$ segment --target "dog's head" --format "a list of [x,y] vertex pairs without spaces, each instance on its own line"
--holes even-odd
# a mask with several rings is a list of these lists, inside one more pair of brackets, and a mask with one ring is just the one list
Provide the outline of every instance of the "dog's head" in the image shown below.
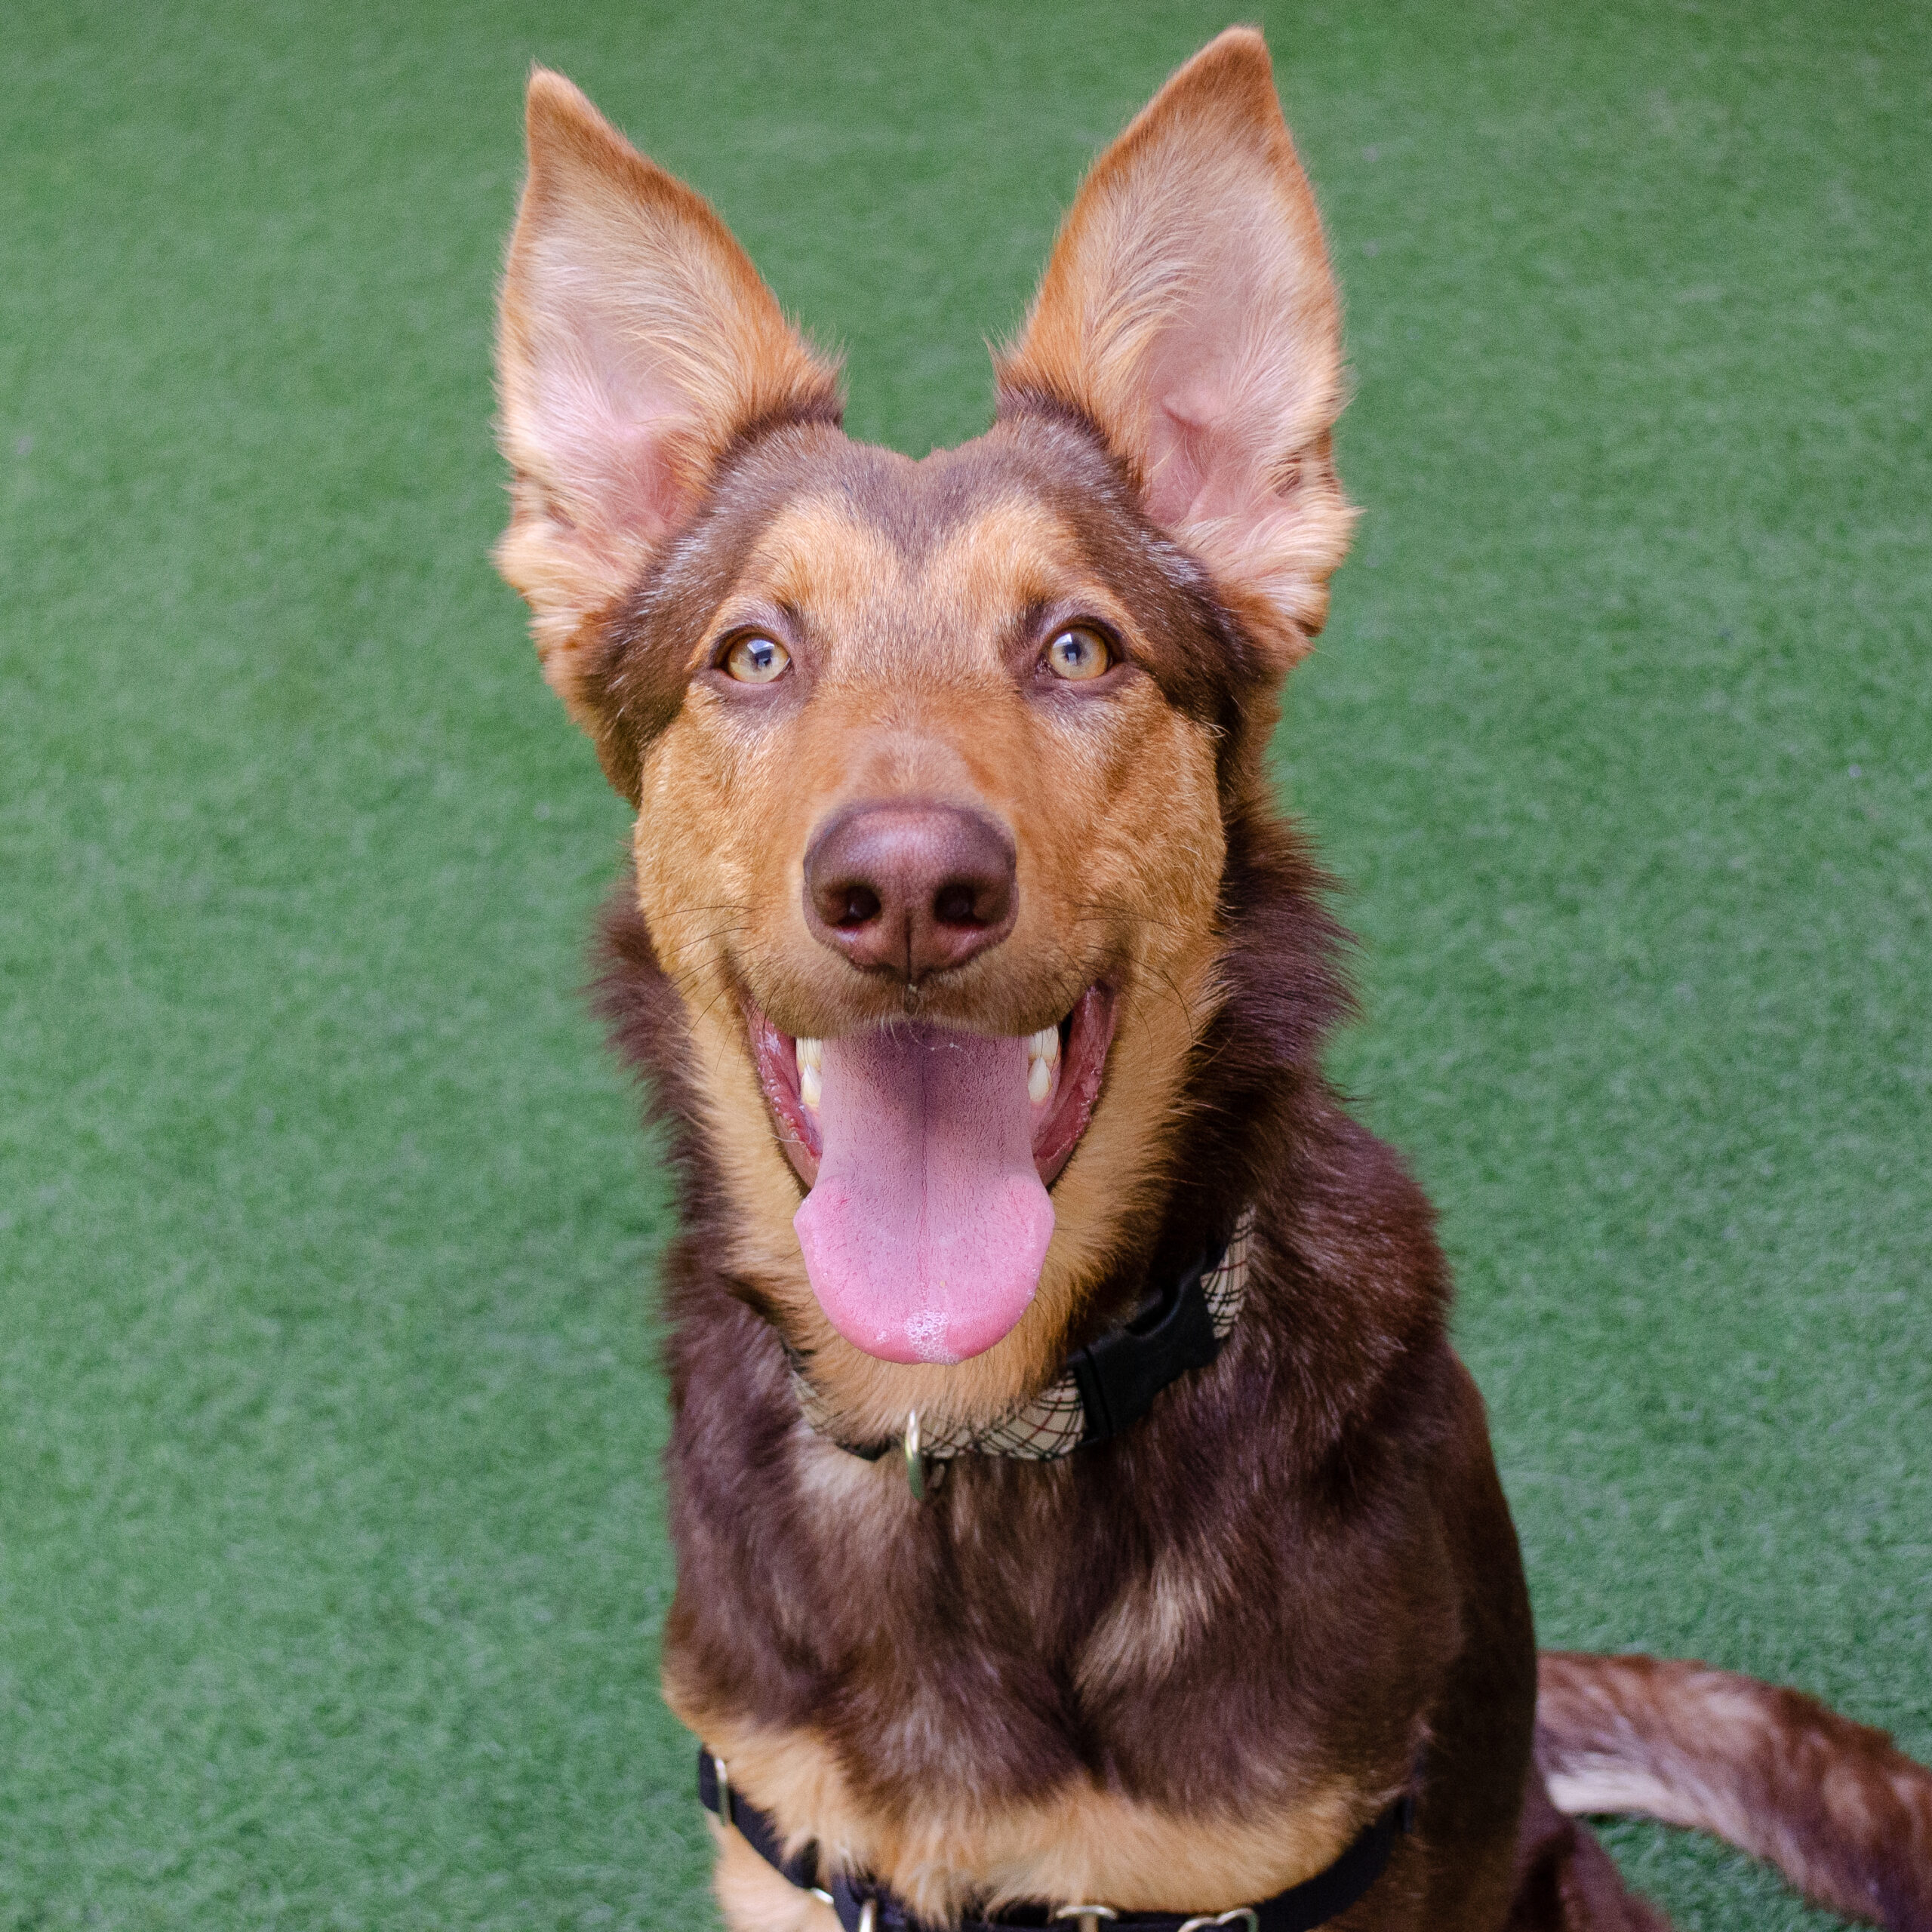
[[1092,170],[1063,227],[1029,317],[998,362],[998,420],[983,438],[918,462],[843,436],[836,371],[800,339],[709,206],[630,148],[567,81],[540,71],[528,94],[529,171],[503,289],[499,374],[515,508],[498,561],[529,602],[545,672],[634,805],[638,905],[685,1015],[684,1078],[731,1208],[728,1267],[856,1418],[997,1407],[1048,1372],[1124,1235],[1158,1210],[1189,1072],[1222,997],[1223,897],[1230,814],[1252,800],[1278,681],[1319,627],[1352,521],[1331,460],[1342,386],[1337,305],[1315,206],[1282,119],[1260,36],[1231,30],[1181,69]]

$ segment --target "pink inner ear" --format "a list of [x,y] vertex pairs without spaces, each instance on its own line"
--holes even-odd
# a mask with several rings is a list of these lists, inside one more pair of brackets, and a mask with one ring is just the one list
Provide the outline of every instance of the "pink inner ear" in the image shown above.
[[1147,430],[1149,513],[1164,528],[1208,540],[1212,549],[1244,547],[1247,526],[1260,525],[1281,507],[1267,472],[1266,449],[1256,435],[1257,425],[1272,428],[1282,411],[1280,401],[1260,382],[1234,380],[1224,369],[1166,392],[1156,387]]
[[1223,248],[1200,266],[1192,297],[1179,308],[1151,346],[1143,377],[1147,401],[1148,508],[1156,521],[1173,529],[1264,513],[1268,496],[1265,454],[1291,423],[1295,408],[1293,359],[1274,332],[1281,294],[1254,263],[1229,259],[1235,252]]
[[1155,405],[1149,427],[1148,510],[1156,522],[1174,530],[1214,518],[1234,515],[1248,507],[1251,497],[1240,451],[1229,447],[1231,439],[1198,396]]
[[625,356],[608,328],[580,315],[554,333],[540,352],[535,375],[532,429],[549,460],[552,478],[562,504],[577,521],[590,528],[654,541],[672,522],[678,507],[679,488],[669,450],[678,432],[690,427],[688,407],[669,385],[657,381],[641,355]]
[[1330,375],[1278,318],[1294,313],[1293,302],[1255,288],[1251,276],[1237,271],[1208,278],[1217,298],[1183,310],[1155,340],[1142,366],[1147,507],[1152,518],[1189,546],[1232,587],[1258,592],[1294,623],[1319,628],[1326,578],[1346,545],[1349,516],[1336,491],[1304,498],[1294,488],[1299,457],[1332,419]]

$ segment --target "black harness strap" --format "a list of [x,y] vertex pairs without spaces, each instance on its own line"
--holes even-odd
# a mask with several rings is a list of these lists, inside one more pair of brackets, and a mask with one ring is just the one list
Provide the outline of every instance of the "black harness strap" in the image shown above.
[[[1107,1932],[1205,1932],[1218,1927],[1235,1932],[1315,1932],[1361,1899],[1381,1875],[1398,1838],[1414,1829],[1414,1797],[1410,1792],[1392,1804],[1322,1871],[1263,1902],[1217,1913],[1140,1912],[1115,1914],[1104,1909],[1019,1904],[988,1915],[961,1920],[956,1932],[1014,1932],[1014,1928],[1054,1928],[1057,1918],[1091,1932],[1097,1921]],[[703,1804],[736,1831],[787,1881],[832,1906],[845,1932],[933,1932],[883,1887],[841,1876],[826,1883],[818,1873],[815,1847],[787,1860],[769,1817],[731,1792],[724,1766],[702,1746],[699,1754],[699,1794]]]
[[760,1857],[795,1887],[814,1892],[826,1903],[832,1903],[832,1894],[820,1885],[817,1875],[816,1847],[807,1846],[801,1854],[789,1859],[783,1855],[782,1844],[769,1817],[740,1798],[731,1789],[725,1766],[702,1746],[699,1752],[699,1797],[703,1805],[728,1827],[736,1830]]

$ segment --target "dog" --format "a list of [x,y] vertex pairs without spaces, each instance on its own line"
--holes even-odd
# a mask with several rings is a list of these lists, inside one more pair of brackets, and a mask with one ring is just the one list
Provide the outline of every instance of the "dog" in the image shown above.
[[603,1007],[669,1127],[681,1228],[663,1263],[674,1431],[666,1463],[679,1583],[664,1636],[667,1700],[698,1739],[724,1921],[742,1932],[1077,1923],[1084,1932],[1351,1927],[1635,1932],[1666,1921],[1626,1888],[1579,1815],[1635,1810],[1708,1830],[1770,1860],[1814,1900],[1894,1927],[1932,1928],[1932,1777],[1870,1731],[1794,1693],[1685,1663],[1536,1654],[1526,1586],[1478,1393],[1446,1339],[1450,1282],[1417,1186],[1324,1081],[1322,1042],[1348,1004],[1322,875],[1275,803],[1263,760],[1282,680],[1320,630],[1352,522],[1331,440],[1344,392],[1338,300],[1321,229],[1257,33],[1230,29],[1178,71],[1091,169],[1063,226],[1027,320],[997,358],[997,416],[981,438],[918,462],[844,437],[838,370],[798,334],[709,205],[630,147],[566,79],[539,69],[528,96],[528,166],[501,292],[497,373],[512,512],[497,560],[528,605],[543,672],[636,814],[632,872],[605,926]]

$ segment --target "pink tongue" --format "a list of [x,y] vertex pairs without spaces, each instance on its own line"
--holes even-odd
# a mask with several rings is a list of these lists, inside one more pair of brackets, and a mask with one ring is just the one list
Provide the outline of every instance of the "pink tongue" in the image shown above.
[[894,1027],[823,1041],[819,1125],[823,1148],[817,1180],[794,1218],[812,1287],[827,1316],[848,1341],[888,1361],[955,1362],[989,1349],[1017,1324],[1033,1296],[1054,1224],[1053,1208],[1034,1167],[1025,1042],[923,1027]]

